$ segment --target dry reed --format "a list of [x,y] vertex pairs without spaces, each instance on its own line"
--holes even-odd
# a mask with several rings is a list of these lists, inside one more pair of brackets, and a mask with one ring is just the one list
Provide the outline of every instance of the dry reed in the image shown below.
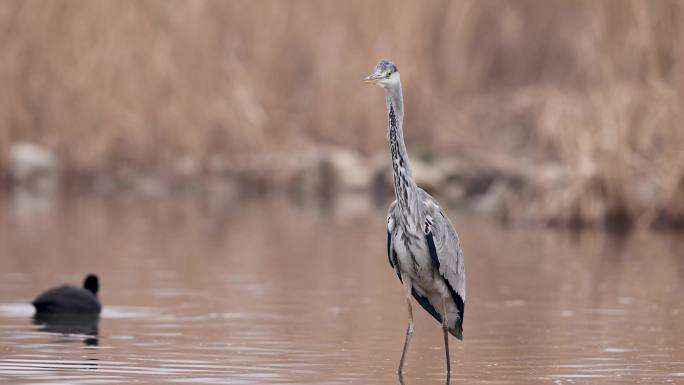
[[384,113],[377,91],[366,88],[359,82],[379,58],[390,57],[398,63],[404,79],[407,102],[407,139],[411,148],[431,149],[437,156],[466,153],[486,161],[493,153],[534,162],[557,164],[569,171],[560,188],[543,190],[535,208],[552,222],[603,222],[613,218],[636,223],[684,223],[684,131],[681,125],[684,84],[684,4],[677,1],[563,1],[529,0],[509,2],[485,1],[321,1],[200,1],[11,0],[0,2],[0,154],[6,154],[11,143],[22,140],[41,143],[57,151],[67,172],[75,175],[108,172],[145,172],[182,169],[188,165],[207,171],[238,158],[327,144],[343,145],[367,154],[385,150]]

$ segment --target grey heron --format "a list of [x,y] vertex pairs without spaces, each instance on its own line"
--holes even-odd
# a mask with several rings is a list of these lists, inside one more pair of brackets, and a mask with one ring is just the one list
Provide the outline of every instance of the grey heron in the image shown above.
[[465,298],[465,270],[463,253],[459,238],[450,221],[435,199],[417,185],[412,175],[403,135],[403,124],[404,112],[400,76],[397,66],[388,60],[382,60],[376,66],[372,74],[365,78],[365,82],[381,86],[385,92],[388,115],[388,138],[393,174],[395,200],[390,205],[387,218],[387,248],[389,263],[396,273],[404,288],[407,300],[409,321],[398,372],[402,373],[407,351],[414,331],[413,315],[411,301],[411,296],[433,317],[442,325],[446,357],[447,373],[451,372],[448,339],[449,333],[462,341]]

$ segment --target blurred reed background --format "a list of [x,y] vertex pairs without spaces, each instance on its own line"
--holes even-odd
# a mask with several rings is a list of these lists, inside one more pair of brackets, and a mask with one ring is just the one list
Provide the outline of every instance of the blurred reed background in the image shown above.
[[[12,184],[12,147],[17,143],[33,143],[50,150],[59,161],[59,172],[66,181],[99,175],[160,174],[204,175],[252,162],[258,170],[261,159],[290,158],[314,148],[345,148],[363,160],[386,155],[385,107],[380,90],[365,87],[361,80],[381,57],[392,58],[402,73],[407,110],[406,132],[409,151],[428,166],[446,159],[467,159],[467,164],[492,176],[513,167],[516,178],[487,178],[485,191],[505,191],[499,199],[505,218],[536,218],[546,223],[594,224],[605,223],[676,226],[684,225],[684,131],[682,127],[684,80],[684,3],[679,1],[320,1],[171,1],[9,0],[0,3],[0,169],[8,186]],[[447,181],[461,178],[446,169]]]

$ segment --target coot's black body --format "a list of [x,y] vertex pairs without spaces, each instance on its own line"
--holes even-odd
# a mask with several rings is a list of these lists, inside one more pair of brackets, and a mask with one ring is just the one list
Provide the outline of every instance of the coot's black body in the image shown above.
[[83,287],[78,287],[66,285],[50,289],[38,296],[32,303],[34,305],[37,314],[55,314],[59,313],[74,314],[99,314],[101,310],[101,305],[97,295],[99,288],[99,284],[97,276],[93,275],[88,275],[84,282]]

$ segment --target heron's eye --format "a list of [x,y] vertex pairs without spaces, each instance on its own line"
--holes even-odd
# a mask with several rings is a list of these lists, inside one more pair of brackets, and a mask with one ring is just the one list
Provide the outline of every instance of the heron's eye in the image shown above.
[[391,72],[389,71],[387,72],[385,77],[388,78],[391,76]]

